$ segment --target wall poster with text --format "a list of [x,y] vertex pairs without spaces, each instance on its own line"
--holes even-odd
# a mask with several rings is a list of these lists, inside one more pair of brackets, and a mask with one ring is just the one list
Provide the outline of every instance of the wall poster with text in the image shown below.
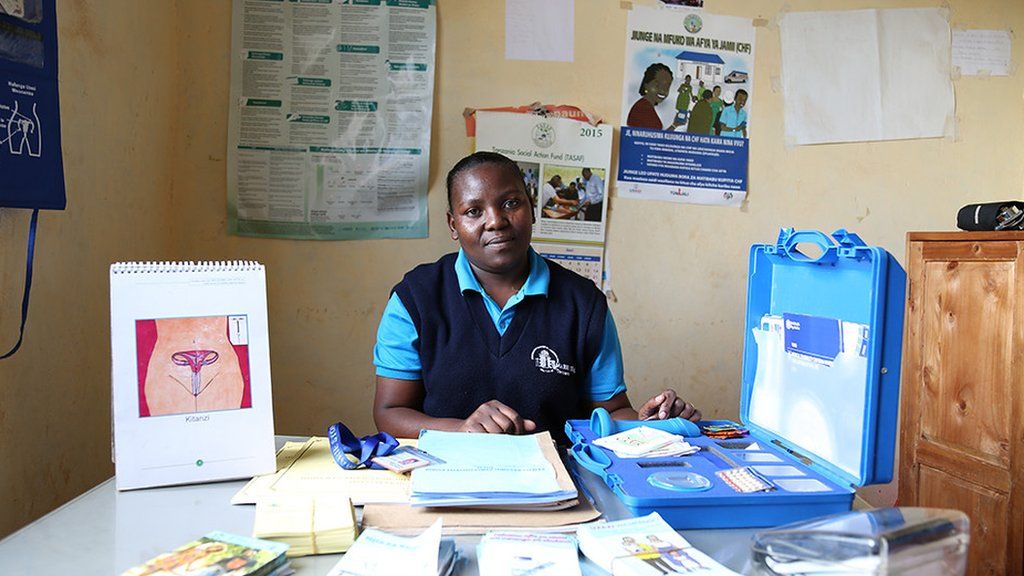
[[751,131],[751,99],[753,88],[754,49],[754,29],[751,19],[715,15],[699,10],[638,8],[630,11],[627,30],[620,151],[616,190],[620,197],[704,204],[740,205],[748,190],[748,150]]
[[436,9],[435,0],[234,0],[232,18],[232,54],[228,157],[228,224],[230,233],[253,236],[305,239],[417,238],[427,237],[427,193],[436,36]]

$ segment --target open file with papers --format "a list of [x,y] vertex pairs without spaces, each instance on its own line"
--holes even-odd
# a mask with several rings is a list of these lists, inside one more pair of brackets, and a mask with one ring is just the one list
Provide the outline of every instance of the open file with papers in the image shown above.
[[532,508],[546,510],[576,503],[577,491],[555,450],[550,434],[546,432],[529,436],[494,435],[433,431],[423,431],[418,447],[445,462],[414,470],[412,474],[412,490],[410,502],[413,506],[467,506]]

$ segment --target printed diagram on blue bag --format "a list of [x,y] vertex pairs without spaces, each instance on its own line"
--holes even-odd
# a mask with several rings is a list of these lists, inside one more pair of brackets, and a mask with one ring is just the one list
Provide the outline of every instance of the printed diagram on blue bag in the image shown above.
[[[11,81],[6,85],[7,90],[0,99],[0,142],[3,146],[3,151],[11,155],[39,157],[42,153],[42,136],[41,123],[35,99],[36,87],[26,82]],[[0,58],[36,68],[42,68],[44,60],[43,40],[30,29],[0,23]],[[41,0],[0,0],[0,13],[28,22],[40,22],[42,11]]]
[[12,94],[13,104],[0,103],[0,142],[5,144],[6,152],[12,155],[26,155],[38,158],[42,153],[42,136],[40,128],[40,121],[35,103],[31,102],[22,107],[19,99]]
[[60,135],[59,99],[57,78],[58,61],[55,0],[0,0],[0,175],[0,207],[63,210],[66,204]]

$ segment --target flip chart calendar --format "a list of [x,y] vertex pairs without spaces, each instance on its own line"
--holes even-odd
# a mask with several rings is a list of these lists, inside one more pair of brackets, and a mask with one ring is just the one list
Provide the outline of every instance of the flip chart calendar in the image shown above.
[[163,263],[117,263],[110,268],[111,304],[112,387],[117,488],[121,490],[153,486],[246,477],[275,471],[266,298],[264,267],[256,262]]

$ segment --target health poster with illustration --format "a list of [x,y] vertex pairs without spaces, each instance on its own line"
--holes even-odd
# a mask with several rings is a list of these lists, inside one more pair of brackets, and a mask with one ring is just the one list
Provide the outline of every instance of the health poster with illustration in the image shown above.
[[525,187],[533,202],[535,213],[532,247],[541,255],[592,280],[601,289],[603,282],[603,263],[607,210],[607,181],[611,157],[612,127],[604,124],[595,125],[570,119],[511,113],[478,111],[476,115],[476,150],[501,153],[516,161],[522,173]]
[[748,192],[748,161],[749,139],[756,128],[751,109],[753,90],[754,48],[755,31],[750,19],[715,15],[699,10],[635,8],[628,15],[619,158],[615,192],[621,197],[716,205],[740,205]]
[[113,418],[116,482],[119,490],[247,477],[275,471],[275,459],[265,278],[264,266],[254,262],[213,262],[209,263],[118,263],[110,267],[110,290]]
[[233,0],[228,159],[228,224],[230,233],[252,236],[304,239],[423,238],[427,236],[427,192],[435,62],[436,8],[434,0],[269,1],[265,0]]

